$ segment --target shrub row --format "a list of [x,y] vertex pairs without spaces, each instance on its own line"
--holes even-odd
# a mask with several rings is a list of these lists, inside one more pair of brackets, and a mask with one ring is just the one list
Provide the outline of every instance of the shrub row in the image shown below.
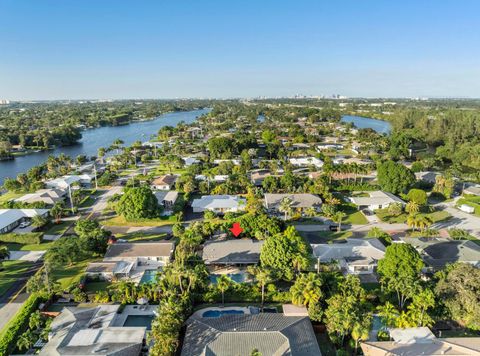
[[8,243],[29,244],[40,244],[42,241],[43,233],[41,232],[30,232],[32,233],[18,234],[16,233],[0,234],[0,242]]
[[43,299],[40,295],[34,293],[30,295],[18,312],[15,315],[6,326],[3,333],[0,336],[0,355],[7,355],[11,354],[14,350],[16,346],[16,342],[21,333],[25,330],[29,321],[30,315],[36,310]]

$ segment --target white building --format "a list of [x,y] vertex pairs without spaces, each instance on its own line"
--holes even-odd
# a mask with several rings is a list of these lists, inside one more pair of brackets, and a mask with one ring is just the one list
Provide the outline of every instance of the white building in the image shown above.
[[200,160],[194,157],[185,157],[181,158],[183,159],[185,166],[191,166],[191,165],[200,163]]
[[357,205],[360,210],[365,209],[372,211],[379,209],[387,208],[392,204],[397,203],[405,205],[404,201],[396,196],[390,193],[381,191],[364,192],[370,196],[366,197],[351,197],[347,198],[354,204]]
[[152,181],[151,186],[152,190],[172,190],[176,181],[178,177],[175,175],[170,174],[162,176],[161,176],[157,178]]
[[315,257],[322,263],[326,263],[334,261],[338,262],[341,269],[350,274],[371,274],[375,272],[378,261],[384,257],[385,253],[385,246],[379,240],[374,238],[366,239],[361,239],[351,238],[344,241],[335,242],[330,244],[312,244],[311,246]]
[[7,233],[11,231],[21,224],[22,222],[27,221],[36,216],[48,216],[49,209],[0,209],[0,233]]
[[320,169],[323,165],[323,161],[315,157],[304,157],[302,158],[290,158],[289,161],[293,166],[302,167],[307,167],[312,165]]
[[79,183],[81,185],[88,185],[92,183],[93,176],[86,174],[80,175],[66,175],[62,177],[51,180],[46,181],[45,184],[47,188],[65,190],[70,186],[75,183]]
[[27,194],[19,198],[15,199],[16,202],[33,203],[42,202],[48,205],[53,205],[59,201],[63,201],[66,194],[66,191],[59,189],[41,189],[33,193]]
[[246,205],[246,199],[237,196],[231,195],[210,195],[204,196],[198,199],[194,199],[191,205],[193,209],[193,212],[198,213],[203,212],[207,210],[222,214],[228,212],[234,212],[244,210]]

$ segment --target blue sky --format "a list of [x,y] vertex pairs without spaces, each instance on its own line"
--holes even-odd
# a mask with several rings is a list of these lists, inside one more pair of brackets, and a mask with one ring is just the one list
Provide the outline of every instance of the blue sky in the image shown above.
[[420,96],[480,97],[480,1],[446,0],[393,1],[355,0],[350,1],[254,0],[221,1],[197,0],[156,1],[98,0],[67,1],[63,0],[0,0],[0,99],[161,98],[190,97],[229,97],[280,96],[297,94],[314,95],[338,93],[349,96],[413,97]]

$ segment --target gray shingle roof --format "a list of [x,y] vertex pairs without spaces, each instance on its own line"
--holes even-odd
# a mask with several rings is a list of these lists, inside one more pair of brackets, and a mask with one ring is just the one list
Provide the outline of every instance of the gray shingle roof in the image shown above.
[[264,356],[277,355],[314,356],[321,355],[310,321],[307,317],[288,317],[281,314],[264,313],[255,315],[227,315],[217,318],[189,318],[188,326],[182,351],[183,356],[199,355],[248,356],[256,347]]
[[202,257],[206,264],[254,264],[259,262],[261,248],[263,245],[264,241],[254,241],[250,239],[239,239],[237,240],[215,241],[206,243],[204,246]]

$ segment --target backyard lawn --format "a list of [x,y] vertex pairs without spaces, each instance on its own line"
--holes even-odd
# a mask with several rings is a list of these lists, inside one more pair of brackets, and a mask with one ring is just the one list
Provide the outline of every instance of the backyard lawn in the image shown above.
[[26,193],[20,193],[8,192],[0,196],[0,204],[3,203],[5,203],[13,199],[19,198],[20,197],[24,195]]
[[28,244],[8,243],[4,243],[4,245],[6,245],[10,251],[44,251],[50,249],[53,243],[53,241],[46,241],[39,244]]
[[153,234],[149,234],[144,232],[133,232],[135,233],[123,234],[116,234],[115,236],[118,238],[127,240],[130,242],[144,242],[157,241],[164,240],[166,236],[166,233]]
[[148,219],[133,221],[126,221],[123,216],[116,216],[106,220],[101,221],[101,224],[107,226],[126,226],[133,227],[152,226],[156,226],[171,225],[176,223],[176,218],[173,216],[167,216],[160,218],[152,219]]
[[0,295],[3,295],[22,274],[28,271],[32,264],[32,262],[24,261],[3,261],[0,268]]
[[60,235],[62,234],[72,225],[73,221],[62,221],[58,224],[53,223],[48,226],[46,232],[45,230],[44,234],[49,235]]
[[111,284],[110,282],[102,281],[100,282],[87,282],[85,291],[88,293],[94,293],[98,291],[106,291],[107,289]]
[[480,216],[480,197],[471,195],[465,195],[457,201],[457,207],[462,205],[465,204],[474,208],[475,210],[473,215]]
[[62,289],[66,289],[68,287],[73,283],[79,281],[85,270],[88,263],[96,259],[88,259],[83,261],[76,263],[71,266],[63,266],[55,268],[52,273],[55,280],[60,284]]

